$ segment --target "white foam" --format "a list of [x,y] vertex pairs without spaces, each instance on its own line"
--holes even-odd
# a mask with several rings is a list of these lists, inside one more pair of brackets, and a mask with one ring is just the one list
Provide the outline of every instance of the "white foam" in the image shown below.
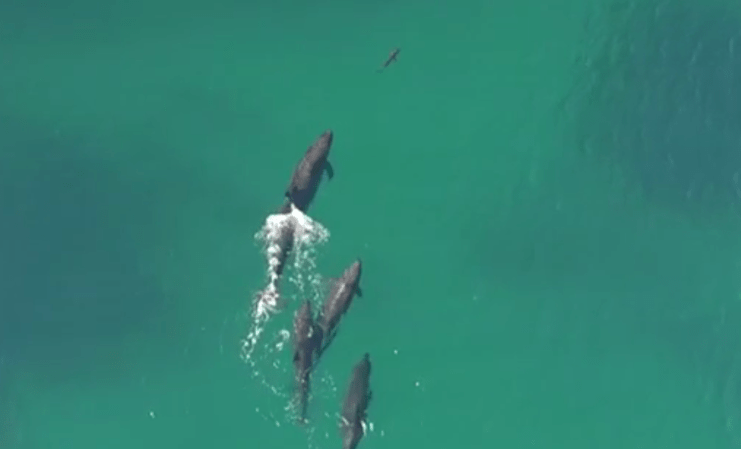
[[[288,238],[292,239],[291,254],[288,255],[284,269],[293,267],[293,273],[289,278],[299,289],[303,294],[305,277],[311,280],[315,277],[313,273],[316,269],[315,258],[316,246],[325,243],[329,238],[329,231],[320,224],[291,205],[291,212],[287,214],[274,214],[268,216],[261,230],[255,234],[255,240],[263,246],[263,251],[267,261],[266,280],[266,287],[258,292],[253,299],[252,317],[253,323],[260,325],[272,315],[280,311],[283,305],[281,300],[280,277],[277,272],[282,252],[281,241]],[[259,331],[257,331],[254,336],[259,338]],[[288,260],[294,260],[291,265]]]
[[[251,367],[253,376],[259,379],[260,383],[281,398],[288,399],[291,395],[287,389],[278,387],[283,382],[277,379],[293,378],[288,375],[292,368],[290,364],[282,365],[279,356],[291,335],[287,329],[278,329],[275,335],[263,344],[259,344],[272,317],[282,311],[291,299],[298,296],[302,299],[307,297],[307,286],[314,289],[311,299],[317,298],[321,288],[321,278],[316,272],[316,262],[317,248],[328,241],[330,234],[326,228],[293,206],[290,213],[269,215],[260,231],[255,234],[255,241],[261,246],[267,262],[265,287],[253,296],[250,317],[250,331],[242,342],[242,357]],[[291,291],[285,292],[281,287],[281,276],[277,272],[281,256],[281,240],[292,238],[292,249],[285,262],[283,275],[290,281]]]
[[[316,248],[328,241],[330,234],[326,228],[296,208],[291,204],[291,212],[287,214],[275,214],[268,216],[262,229],[255,235],[255,239],[263,245],[268,267],[266,272],[267,284],[265,288],[256,295],[253,317],[257,318],[276,313],[281,309],[280,278],[277,272],[282,251],[281,241],[287,238],[292,238],[292,248],[287,260],[285,268],[292,266],[293,272],[289,279],[298,288],[300,293],[305,293],[305,279],[313,285],[318,285],[316,270]],[[292,264],[287,263],[289,259],[293,260]]]

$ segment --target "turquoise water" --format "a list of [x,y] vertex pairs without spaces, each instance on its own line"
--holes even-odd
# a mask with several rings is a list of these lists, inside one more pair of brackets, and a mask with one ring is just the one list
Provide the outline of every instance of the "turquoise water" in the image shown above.
[[[596,10],[609,18],[610,8],[579,2],[329,2],[300,3],[280,1],[188,3],[162,2],[3,2],[0,10],[0,448],[67,448],[340,447],[335,418],[352,365],[367,351],[373,360],[372,430],[359,445],[363,448],[439,447],[566,448],[735,448],[741,399],[737,392],[739,222],[732,212],[704,215],[655,205],[621,173],[578,156],[568,132],[571,114],[563,102],[576,83],[573,61],[587,44],[585,21]],[[325,276],[336,276],[357,256],[364,258],[363,297],[355,300],[315,382],[311,434],[285,421],[284,400],[260,383],[239,355],[253,293],[264,285],[265,261],[253,236],[279,204],[291,171],[307,146],[327,127],[336,133],[331,155],[336,177],[322,186],[309,214],[331,231],[330,241],[319,249],[318,270]],[[292,379],[269,364],[291,362],[287,349],[262,362],[272,385],[285,391]],[[376,70],[393,47],[402,47],[398,62],[379,75]],[[276,329],[290,325],[291,309],[276,318]]]

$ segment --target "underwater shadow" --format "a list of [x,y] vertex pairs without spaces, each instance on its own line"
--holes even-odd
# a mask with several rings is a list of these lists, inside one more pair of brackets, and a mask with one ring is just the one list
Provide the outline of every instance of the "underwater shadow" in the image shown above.
[[741,12],[727,1],[695,2],[688,0],[659,0],[639,1],[614,0],[595,7],[585,34],[584,47],[575,67],[576,83],[565,102],[572,137],[585,161],[593,161],[609,167],[656,205],[689,215],[721,214],[731,209],[738,212],[741,205],[741,106],[741,18]]
[[4,117],[0,132],[0,285],[3,293],[0,299],[0,343],[3,351],[35,368],[41,378],[58,379],[72,374],[79,375],[94,365],[113,358],[124,338],[138,332],[157,332],[157,324],[167,312],[168,300],[159,286],[156,274],[142,262],[145,249],[157,243],[159,230],[156,223],[158,204],[151,185],[137,185],[124,177],[113,164],[91,156],[97,149],[82,139],[62,138],[42,127],[34,127],[23,121]]

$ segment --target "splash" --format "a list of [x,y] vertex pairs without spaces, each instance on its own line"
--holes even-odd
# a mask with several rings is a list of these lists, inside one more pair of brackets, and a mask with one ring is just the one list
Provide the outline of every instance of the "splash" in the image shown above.
[[[250,331],[242,342],[242,357],[253,369],[253,376],[260,377],[262,383],[275,391],[275,383],[267,379],[265,371],[270,370],[281,376],[289,371],[291,367],[280,366],[280,360],[277,355],[281,352],[290,336],[290,331],[284,328],[277,330],[275,339],[262,346],[263,351],[256,352],[271,319],[285,309],[288,302],[285,298],[300,297],[317,298],[321,285],[321,278],[316,272],[316,264],[317,248],[329,240],[329,231],[322,225],[292,206],[290,213],[269,215],[261,230],[255,234],[255,240],[262,245],[264,254],[267,260],[266,287],[254,294],[250,316]],[[285,270],[293,293],[287,296],[281,289],[281,281]],[[290,323],[283,323],[286,327],[290,328]],[[284,394],[273,391],[280,396]]]

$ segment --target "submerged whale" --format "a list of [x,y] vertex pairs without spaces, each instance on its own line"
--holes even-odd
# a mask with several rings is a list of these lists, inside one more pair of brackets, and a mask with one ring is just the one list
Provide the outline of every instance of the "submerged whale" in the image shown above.
[[369,354],[365,353],[363,359],[354,366],[346,395],[342,409],[340,427],[342,439],[342,449],[355,449],[364,435],[364,428],[367,417],[367,409],[372,397],[372,393],[369,381],[371,369]]
[[261,235],[265,240],[266,245],[265,249],[268,263],[268,284],[264,289],[256,293],[253,314],[260,315],[269,312],[276,312],[284,307],[285,303],[280,294],[280,284],[285,267],[295,243],[296,221],[291,215],[293,206],[289,204],[289,211],[281,216],[275,215],[269,215]]
[[333,131],[327,130],[310,146],[292,174],[289,184],[285,192],[286,202],[280,211],[290,211],[290,203],[303,212],[306,213],[316,194],[323,175],[326,172],[330,181],[334,175],[334,171],[328,158],[333,139]]
[[323,305],[323,309],[318,320],[318,324],[322,331],[324,340],[319,353],[321,355],[329,346],[336,335],[338,326],[342,316],[348,311],[355,293],[362,298],[362,291],[359,285],[362,269],[362,261],[358,258],[352,265],[345,270],[340,278],[331,280],[332,284],[330,291]]
[[295,223],[291,220],[290,220],[282,226],[279,231],[279,236],[276,242],[278,251],[276,255],[277,259],[277,264],[275,268],[275,274],[279,277],[281,276],[285,267],[285,264],[290,253],[293,248]]
[[311,304],[307,299],[296,313],[294,319],[294,333],[293,338],[294,342],[293,361],[295,374],[296,396],[297,402],[299,409],[299,422],[303,424],[306,420],[307,409],[308,405],[308,398],[310,390],[310,377],[316,354],[321,341],[321,332],[314,323],[312,315]]

